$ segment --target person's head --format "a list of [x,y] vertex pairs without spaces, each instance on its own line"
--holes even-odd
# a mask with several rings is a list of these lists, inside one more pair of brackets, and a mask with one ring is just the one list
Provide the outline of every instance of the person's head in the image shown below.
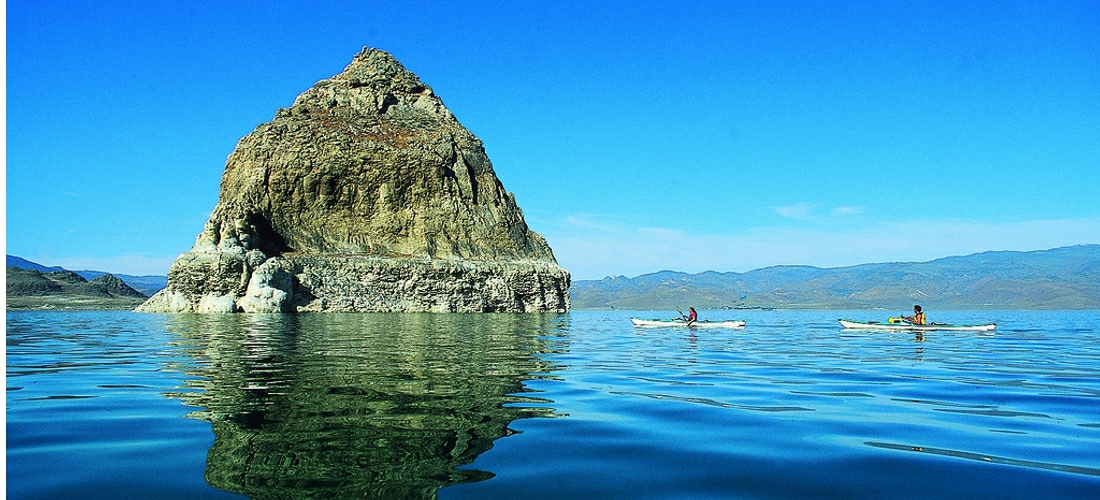
[[695,311],[694,307],[689,307],[689,311],[694,312],[695,312]]
[[922,309],[920,305],[914,305],[914,312],[919,313],[923,310]]

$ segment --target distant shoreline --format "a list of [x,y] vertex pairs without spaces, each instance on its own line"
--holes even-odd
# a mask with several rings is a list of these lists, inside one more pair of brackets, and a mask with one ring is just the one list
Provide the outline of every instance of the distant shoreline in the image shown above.
[[143,298],[104,298],[65,296],[7,296],[6,301],[6,309],[24,311],[78,311],[101,310],[131,310],[147,300]]

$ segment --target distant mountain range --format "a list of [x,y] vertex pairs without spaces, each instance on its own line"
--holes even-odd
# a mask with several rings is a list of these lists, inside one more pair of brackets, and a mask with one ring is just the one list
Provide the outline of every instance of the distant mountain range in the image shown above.
[[[148,297],[167,286],[167,276],[136,276],[121,274],[112,274],[128,285]],[[29,270],[33,270],[45,273],[64,271],[69,271],[59,266],[47,266],[30,261],[17,256],[6,255],[6,266]],[[73,272],[88,281],[110,273],[103,271],[79,270]]]
[[1100,245],[1083,245],[1032,252],[995,251],[917,263],[883,263],[834,268],[821,268],[806,266],[775,266],[739,273],[706,272],[695,274],[665,271],[630,278],[624,277],[574,281],[570,290],[572,307],[576,309],[672,309],[693,306],[700,309],[772,308],[839,309],[909,309],[916,303],[929,309],[1100,309]]
[[6,266],[20,268],[20,269],[35,270],[41,272],[52,272],[65,270],[64,268],[57,266],[48,267],[13,255],[7,255],[6,258],[7,261]]
[[[577,309],[600,309],[669,310],[691,306],[701,309],[773,308],[790,309],[883,309],[908,310],[916,303],[931,309],[1100,309],[1100,245],[1082,245],[1031,252],[995,251],[915,263],[883,263],[834,268],[803,266],[774,266],[741,273],[711,271],[695,274],[671,271],[661,271],[632,278],[622,277],[574,281],[570,289],[572,308]],[[166,286],[167,276],[135,276],[113,275],[145,296],[150,296]],[[7,266],[47,273],[66,271],[62,268],[45,266],[8,254]],[[94,280],[108,272],[72,271],[86,280]]]

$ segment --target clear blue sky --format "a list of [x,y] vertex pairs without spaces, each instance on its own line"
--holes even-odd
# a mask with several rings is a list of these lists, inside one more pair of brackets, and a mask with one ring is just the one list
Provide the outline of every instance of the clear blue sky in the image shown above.
[[214,207],[224,163],[237,141],[319,80],[339,73],[363,45],[385,49],[433,88],[464,125],[482,139],[505,189],[514,192],[530,226],[548,239],[560,262],[578,280],[661,271],[742,271],[780,263],[835,267],[869,262],[918,261],[990,250],[1033,250],[1100,241],[1100,2],[929,2],[632,2],[117,2],[7,1],[7,75],[6,252],[44,264],[131,274],[165,274],[174,257],[188,250]]

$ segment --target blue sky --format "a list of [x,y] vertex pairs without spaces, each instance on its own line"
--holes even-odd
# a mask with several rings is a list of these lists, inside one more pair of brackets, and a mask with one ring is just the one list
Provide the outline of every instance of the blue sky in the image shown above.
[[917,261],[990,250],[1034,250],[1100,241],[1100,2],[838,2],[787,1],[651,2],[51,2],[7,1],[6,252],[48,265],[131,274],[165,274],[173,258],[190,248],[215,204],[225,160],[237,141],[318,81],[340,72],[364,45],[387,50],[431,87],[465,126],[481,139],[505,188],[515,193],[529,225],[548,239],[560,263],[581,280],[668,270],[732,272],[785,263],[832,267],[870,262]]

